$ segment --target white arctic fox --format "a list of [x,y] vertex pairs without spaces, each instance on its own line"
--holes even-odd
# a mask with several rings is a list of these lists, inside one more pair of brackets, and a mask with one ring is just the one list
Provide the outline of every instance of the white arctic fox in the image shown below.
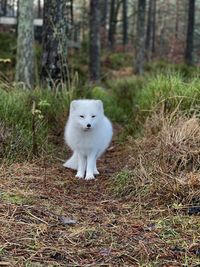
[[65,162],[63,166],[66,167],[77,170],[76,177],[80,178],[84,178],[85,175],[85,180],[94,179],[94,175],[99,174],[96,166],[96,162],[97,158],[99,158],[109,145],[111,141],[113,132],[112,129],[112,125],[108,118],[104,114],[103,103],[99,100],[75,100],[71,102],[69,118],[67,123],[65,129],[64,137],[66,142],[73,152],[73,154],[70,159]]

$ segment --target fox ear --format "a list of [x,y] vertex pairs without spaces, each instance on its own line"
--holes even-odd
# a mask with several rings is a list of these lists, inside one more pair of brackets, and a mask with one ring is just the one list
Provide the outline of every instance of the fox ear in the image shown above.
[[100,100],[96,100],[96,102],[99,108],[102,112],[104,111],[103,104],[104,103]]
[[77,100],[73,100],[70,105],[70,110],[75,110],[77,106]]

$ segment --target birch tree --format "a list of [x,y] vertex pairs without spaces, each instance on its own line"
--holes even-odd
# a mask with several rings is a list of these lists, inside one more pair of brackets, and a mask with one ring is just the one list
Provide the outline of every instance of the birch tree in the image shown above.
[[17,41],[17,53],[16,60],[15,81],[18,82],[22,82],[28,88],[32,88],[34,83],[34,51],[33,47],[34,37],[34,5],[32,0],[19,0],[19,6],[18,25],[17,34],[18,32]]

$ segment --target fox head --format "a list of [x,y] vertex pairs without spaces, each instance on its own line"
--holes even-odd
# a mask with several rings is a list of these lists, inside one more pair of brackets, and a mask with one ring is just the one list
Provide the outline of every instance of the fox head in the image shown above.
[[103,104],[101,100],[73,100],[70,105],[70,118],[76,126],[84,130],[85,131],[91,131],[98,123],[102,118],[104,114]]

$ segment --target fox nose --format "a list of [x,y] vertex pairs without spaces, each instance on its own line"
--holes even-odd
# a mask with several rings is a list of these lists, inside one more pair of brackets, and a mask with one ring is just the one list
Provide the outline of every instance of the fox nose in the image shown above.
[[91,126],[91,124],[87,124],[87,128],[90,128]]

